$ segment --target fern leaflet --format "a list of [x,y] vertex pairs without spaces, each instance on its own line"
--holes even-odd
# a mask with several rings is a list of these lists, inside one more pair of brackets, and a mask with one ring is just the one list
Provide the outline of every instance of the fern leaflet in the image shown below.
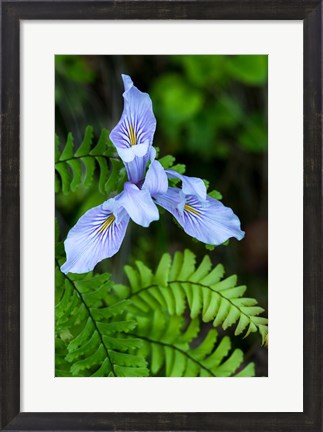
[[99,178],[98,184],[100,192],[104,194],[110,193],[122,187],[126,177],[126,173],[122,161],[118,158],[114,148],[108,137],[108,130],[102,129],[98,142],[94,145],[93,141],[93,127],[87,126],[82,143],[75,152],[74,147],[74,140],[71,133],[68,134],[65,146],[60,153],[60,143],[57,135],[55,142],[55,184],[56,192],[62,190],[64,194],[74,192],[80,187],[88,188],[91,186],[96,169],[98,170]]

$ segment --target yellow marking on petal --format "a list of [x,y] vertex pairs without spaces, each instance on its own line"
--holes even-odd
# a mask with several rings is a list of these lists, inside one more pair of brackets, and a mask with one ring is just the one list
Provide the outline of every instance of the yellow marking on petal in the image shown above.
[[136,145],[137,143],[137,138],[134,130],[132,124],[130,124],[129,127],[129,134],[130,144],[132,145]]
[[105,221],[101,226],[98,232],[99,233],[103,232],[104,230],[108,229],[115,220],[115,217],[112,213]]
[[191,206],[187,204],[184,205],[184,210],[185,210],[196,215],[197,215],[201,214],[195,209]]

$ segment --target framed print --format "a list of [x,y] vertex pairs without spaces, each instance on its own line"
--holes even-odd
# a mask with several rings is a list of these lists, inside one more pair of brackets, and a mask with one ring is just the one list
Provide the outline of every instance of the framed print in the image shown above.
[[1,153],[1,365],[1,429],[6,430],[269,430],[318,431],[322,429],[320,315],[321,309],[320,260],[321,256],[322,70],[322,2],[175,2],[55,2],[3,2],[2,6]]

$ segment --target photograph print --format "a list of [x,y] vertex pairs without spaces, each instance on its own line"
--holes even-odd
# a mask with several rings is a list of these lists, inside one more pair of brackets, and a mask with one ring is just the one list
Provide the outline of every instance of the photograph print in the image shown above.
[[268,137],[267,116],[268,94],[268,57],[264,55],[141,55],[106,56],[102,55],[55,55],[55,228],[55,377],[268,377]]

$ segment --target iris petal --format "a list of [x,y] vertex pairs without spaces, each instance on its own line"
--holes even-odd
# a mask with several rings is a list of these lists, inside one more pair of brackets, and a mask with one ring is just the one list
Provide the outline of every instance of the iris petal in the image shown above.
[[107,202],[91,209],[84,214],[69,232],[67,238],[64,243],[67,259],[61,268],[62,272],[83,273],[91,271],[97,263],[106,258],[113,256],[119,250],[125,235],[129,220],[129,217],[124,209],[118,208],[118,217],[108,209],[110,199]]
[[170,178],[177,178],[181,180],[182,182],[182,188],[183,192],[187,195],[197,195],[200,199],[205,200],[207,194],[206,187],[202,179],[195,177],[191,177],[183,175],[173,170],[166,170],[167,176]]
[[[133,182],[137,182],[143,179],[145,167],[150,155],[150,148],[152,144],[156,126],[156,121],[152,107],[152,102],[148,94],[140,91],[134,86],[130,77],[122,74],[125,90],[123,94],[124,102],[124,109],[120,120],[110,134],[110,138],[117,150],[120,157],[126,165],[129,180]],[[138,165],[128,166],[129,163],[138,158],[143,158],[143,163],[140,164],[140,170],[138,171]],[[131,169],[135,167],[135,172]]]
[[219,201],[208,196],[202,202],[199,197],[195,195],[184,195],[179,189],[173,188],[169,188],[166,194],[158,194],[155,198],[156,202],[171,213],[181,225],[186,233],[199,240],[207,244],[214,245],[218,245],[223,243],[231,237],[241,240],[244,236],[244,232],[240,228],[240,223],[239,219],[230,208],[226,207]]
[[134,160],[137,155],[140,159],[141,158],[146,155],[148,151],[149,145],[148,140],[140,145],[132,147],[124,148],[118,148],[118,153],[123,162],[130,162]]
[[159,219],[159,213],[157,208],[151,197],[151,196],[148,190],[141,190],[135,185],[128,182],[124,186],[124,190],[119,199],[118,200],[119,204],[125,209],[133,221],[140,225],[144,227],[148,227],[152,221]]
[[168,186],[168,181],[167,176],[163,167],[158,161],[154,160],[150,165],[146,175],[144,183],[142,187],[143,191],[147,189],[152,196],[153,196],[159,193],[166,193]]

